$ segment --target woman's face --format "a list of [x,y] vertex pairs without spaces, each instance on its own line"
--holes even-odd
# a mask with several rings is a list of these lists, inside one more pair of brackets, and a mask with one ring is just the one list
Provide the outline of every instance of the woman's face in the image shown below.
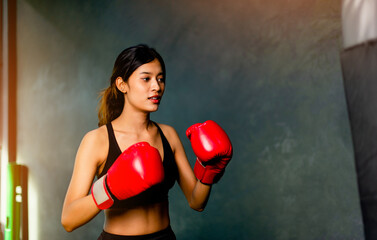
[[156,58],[154,60],[148,63],[142,65],[136,69],[125,83],[125,88],[126,92],[125,97],[126,107],[128,105],[142,111],[151,112],[157,111],[163,95],[165,88],[165,77],[161,67],[160,63]]

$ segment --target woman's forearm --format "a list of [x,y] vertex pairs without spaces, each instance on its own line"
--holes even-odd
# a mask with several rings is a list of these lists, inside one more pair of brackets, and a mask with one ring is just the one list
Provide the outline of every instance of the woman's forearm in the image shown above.
[[207,185],[203,184],[198,180],[196,183],[194,188],[192,192],[191,198],[189,204],[192,209],[199,211],[203,211],[208,201],[211,189],[211,185]]
[[91,195],[76,200],[66,205],[64,205],[61,218],[61,222],[66,231],[70,232],[88,222],[97,215],[100,211],[95,204],[93,200]]

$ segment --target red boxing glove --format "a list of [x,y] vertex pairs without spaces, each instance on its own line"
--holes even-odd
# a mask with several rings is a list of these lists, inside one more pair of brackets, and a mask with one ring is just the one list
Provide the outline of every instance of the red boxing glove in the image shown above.
[[211,120],[202,123],[198,123],[193,125],[187,129],[186,134],[191,142],[192,148],[197,158],[194,168],[195,175],[203,184],[212,184],[218,182],[225,170],[225,168],[231,159],[233,151],[231,141],[225,132],[218,124]]
[[106,209],[112,206],[114,202],[114,200],[111,195],[115,196],[117,200],[123,200],[134,196],[157,184],[162,182],[164,178],[164,171],[161,158],[158,150],[150,145],[146,142],[140,142],[131,146],[120,155],[105,175],[95,182],[92,187],[92,194],[95,204],[101,209]]

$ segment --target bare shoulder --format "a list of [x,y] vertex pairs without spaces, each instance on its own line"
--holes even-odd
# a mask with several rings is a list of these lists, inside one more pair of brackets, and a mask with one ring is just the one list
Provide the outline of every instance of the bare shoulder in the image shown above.
[[173,150],[173,152],[177,145],[177,144],[181,144],[181,142],[178,134],[176,130],[171,126],[166,124],[158,123],[159,127],[160,127],[164,134],[171,146]]
[[91,145],[95,145],[100,146],[106,143],[107,143],[107,133],[106,126],[102,126],[98,128],[97,128],[86,133],[82,140],[82,144],[83,143]]
[[174,138],[178,137],[178,134],[176,130],[171,126],[166,124],[158,123],[159,126],[168,140],[172,139],[173,140],[172,138]]
[[107,155],[108,149],[108,139],[106,126],[102,126],[98,128],[93,130],[92,130],[85,134],[85,135],[82,140],[79,148],[78,155],[82,155],[86,157],[84,158],[91,157],[89,158],[96,162],[96,165],[101,164],[101,162],[103,162]]

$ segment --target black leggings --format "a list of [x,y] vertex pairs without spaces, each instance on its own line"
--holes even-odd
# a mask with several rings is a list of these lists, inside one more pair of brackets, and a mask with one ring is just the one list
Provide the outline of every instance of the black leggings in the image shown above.
[[117,235],[108,233],[104,231],[101,234],[97,240],[176,240],[176,239],[175,235],[170,226],[169,227],[163,230],[154,233],[143,235],[137,235],[133,236],[127,235],[128,236],[122,235]]

